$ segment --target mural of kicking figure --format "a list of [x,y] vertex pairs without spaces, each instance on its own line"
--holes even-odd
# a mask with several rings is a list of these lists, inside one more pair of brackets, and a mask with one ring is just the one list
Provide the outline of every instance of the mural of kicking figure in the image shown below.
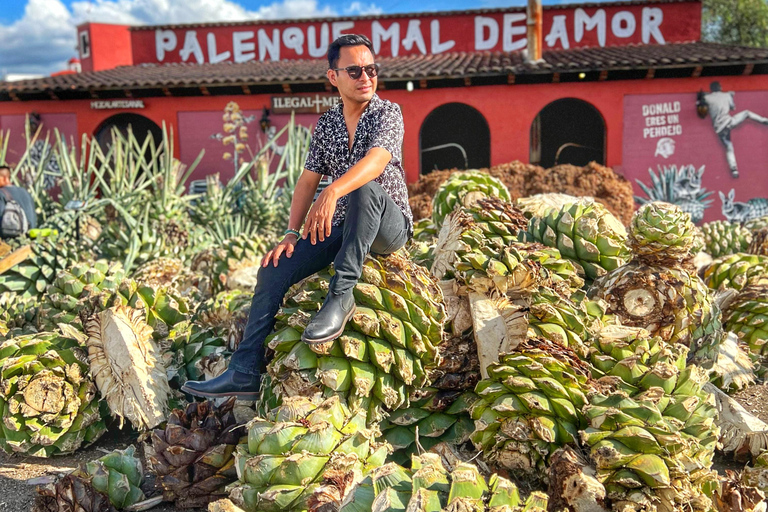
[[702,100],[707,107],[715,131],[726,150],[726,157],[731,174],[735,178],[739,177],[734,148],[731,138],[731,130],[735,128],[748,119],[753,120],[768,126],[768,118],[759,115],[747,110],[740,111],[731,117],[730,111],[735,110],[734,91],[723,92],[720,83],[716,81],[710,84],[710,92],[703,95]]

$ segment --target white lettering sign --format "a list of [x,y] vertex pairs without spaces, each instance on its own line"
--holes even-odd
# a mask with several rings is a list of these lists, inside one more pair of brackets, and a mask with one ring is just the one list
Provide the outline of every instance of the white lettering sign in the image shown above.
[[[491,17],[477,16],[475,18],[475,49],[479,51],[486,50],[492,50],[497,45],[499,37],[499,29],[497,21]],[[486,29],[489,37],[485,38]]]
[[[238,63],[256,60],[278,61],[282,58],[307,55],[314,60],[325,57],[330,43],[341,35],[356,32],[356,22],[343,20],[298,26],[255,28],[251,30],[234,30],[229,33],[207,31],[204,38],[196,30],[176,31],[164,29],[155,30],[155,53],[158,62],[166,61],[174,52],[178,61],[197,63],[231,61]],[[521,11],[496,15],[478,15],[470,18],[470,34],[455,33],[455,20],[426,17],[387,22],[372,20],[369,28],[375,54],[386,48],[388,55],[397,56],[405,52],[417,52],[424,55],[460,50],[464,52],[467,46],[476,51],[502,50],[506,52],[522,50],[527,46],[527,15]],[[642,9],[609,11],[605,8],[598,8],[591,12],[583,8],[576,8],[570,13],[553,15],[548,30],[544,35],[545,47],[569,49],[572,44],[604,46],[617,43],[617,39],[638,38],[644,43],[666,44],[661,28],[664,18],[664,10],[659,7],[643,7]],[[218,48],[232,48],[220,52]]]
[[394,22],[388,29],[384,29],[382,25],[377,21],[375,19],[372,23],[372,41],[375,54],[379,54],[382,46],[382,42],[387,40],[391,41],[391,55],[395,57],[399,54],[400,26],[399,22]]
[[644,120],[643,138],[651,138],[670,137],[682,135],[682,126],[680,122],[681,103],[678,101],[642,105],[642,113]]
[[606,14],[604,9],[598,9],[592,17],[588,16],[583,9],[577,7],[574,17],[574,40],[579,43],[583,39],[584,31],[597,29],[598,40],[599,46],[605,46],[606,38]]
[[90,108],[95,110],[108,109],[141,109],[145,108],[143,100],[98,100],[90,102]]

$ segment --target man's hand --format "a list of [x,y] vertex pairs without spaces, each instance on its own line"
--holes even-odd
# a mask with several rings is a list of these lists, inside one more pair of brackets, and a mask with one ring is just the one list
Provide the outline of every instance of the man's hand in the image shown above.
[[311,245],[315,245],[318,240],[322,242],[328,236],[330,236],[332,227],[332,219],[336,208],[337,198],[332,184],[324,189],[319,195],[312,206],[305,221],[302,237],[304,239],[310,238]]
[[265,254],[262,261],[262,267],[268,266],[269,262],[272,261],[274,267],[277,267],[280,256],[284,254],[289,258],[291,257],[298,239],[294,234],[287,234],[276,246]]

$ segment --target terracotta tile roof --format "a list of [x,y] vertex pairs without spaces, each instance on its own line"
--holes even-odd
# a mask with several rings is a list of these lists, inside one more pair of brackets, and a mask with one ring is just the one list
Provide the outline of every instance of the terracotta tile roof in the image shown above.
[[[380,82],[412,80],[432,80],[517,75],[528,75],[608,70],[607,71],[658,69],[768,64],[768,49],[733,46],[711,43],[694,42],[663,45],[641,45],[599,48],[583,48],[545,52],[541,63],[526,63],[521,52],[506,53],[502,52],[448,53],[436,55],[385,58],[381,60]],[[40,93],[57,93],[71,91],[96,91],[159,88],[247,86],[278,84],[324,84],[327,64],[324,60],[287,60],[278,62],[264,61],[253,61],[246,63],[139,65],[94,72],[63,75],[39,79],[0,83],[0,95]]]

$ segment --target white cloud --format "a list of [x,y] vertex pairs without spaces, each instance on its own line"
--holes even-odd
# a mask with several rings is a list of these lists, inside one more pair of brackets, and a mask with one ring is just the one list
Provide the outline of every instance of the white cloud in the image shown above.
[[[279,0],[253,11],[246,9],[233,0],[76,0],[69,9],[59,0],[28,0],[22,18],[8,25],[0,25],[0,76],[5,73],[39,73],[48,74],[65,68],[67,59],[77,55],[75,26],[86,21],[122,24],[163,24],[201,22],[234,21],[252,19],[284,19],[333,16],[339,14],[329,5],[320,5],[320,0]],[[375,5],[354,1],[344,10],[344,14],[349,15],[382,13],[382,9]]]
[[70,13],[60,0],[29,0],[25,8],[22,18],[7,26],[0,25],[0,73],[47,73],[64,68],[67,60],[76,54],[75,46],[76,42],[75,30]]
[[359,1],[353,1],[348,7],[344,9],[344,15],[374,15],[383,13],[383,9],[372,3],[366,5]]

